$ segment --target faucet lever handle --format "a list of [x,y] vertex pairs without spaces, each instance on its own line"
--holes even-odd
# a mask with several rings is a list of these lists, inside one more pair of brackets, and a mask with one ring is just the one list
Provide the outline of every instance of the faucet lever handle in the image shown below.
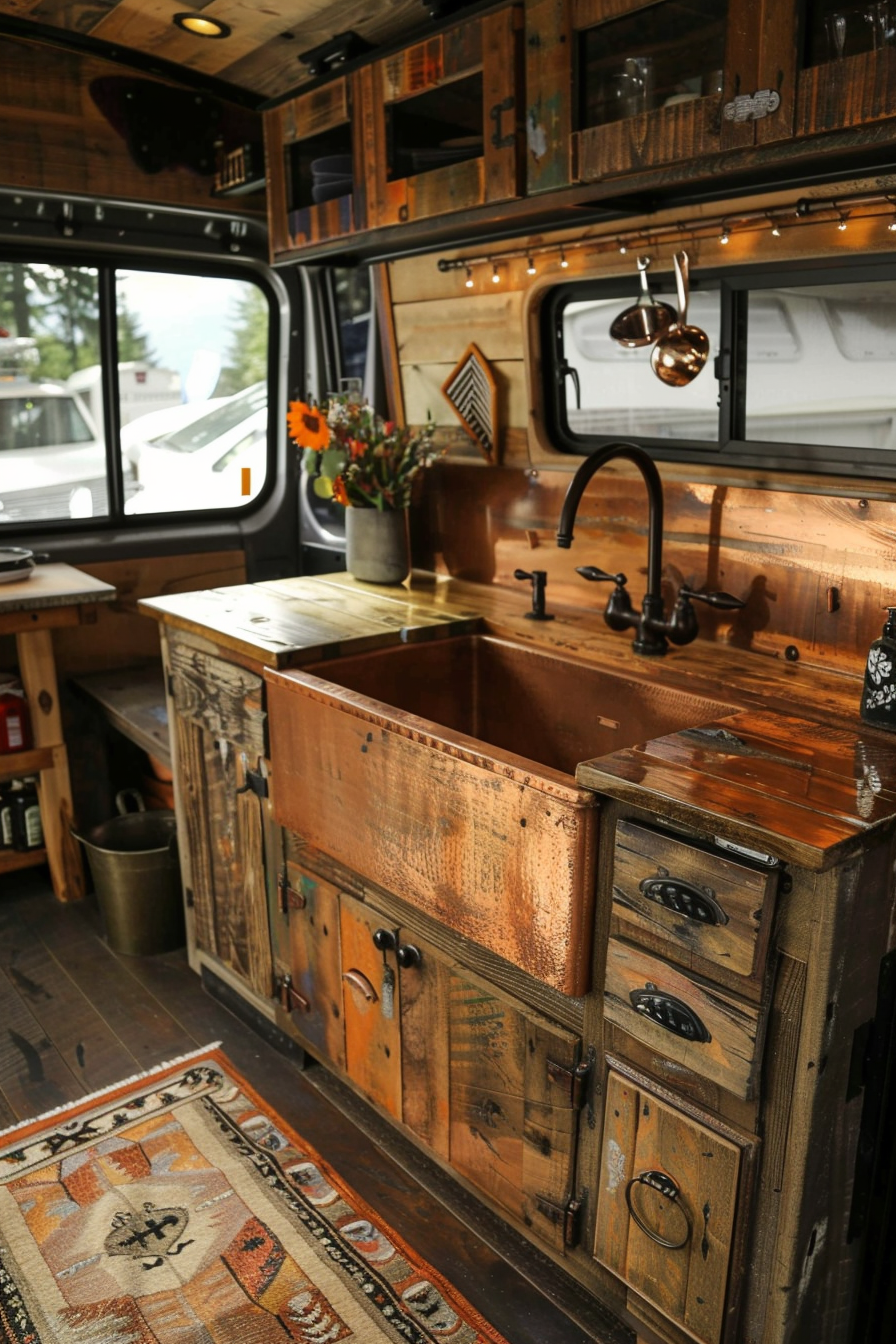
[[683,585],[679,591],[679,598],[699,600],[714,608],[722,610],[732,610],[742,608],[746,605],[744,601],[726,592],[720,591],[709,593],[693,590]]
[[589,581],[607,581],[615,583],[617,587],[624,587],[627,582],[627,576],[621,573],[614,575],[594,566],[581,566],[576,568],[576,571],[580,576]]

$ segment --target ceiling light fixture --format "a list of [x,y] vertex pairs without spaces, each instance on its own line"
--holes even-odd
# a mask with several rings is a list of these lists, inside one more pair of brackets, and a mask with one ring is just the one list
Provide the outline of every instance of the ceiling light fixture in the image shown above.
[[184,31],[192,35],[217,39],[229,37],[232,31],[229,25],[220,20],[207,17],[201,13],[189,12],[181,12],[174,15],[172,19],[173,23]]
[[727,224],[723,222],[721,232],[718,239],[719,243],[726,246],[730,240]]
[[474,283],[471,270],[469,266],[466,266],[466,272],[465,287],[470,288],[474,288]]
[[567,269],[569,265],[568,259],[566,258],[564,250],[561,245],[560,251],[560,255],[559,264],[562,269]]
[[843,232],[847,230],[847,216],[843,212],[839,212],[839,221],[837,225],[838,231]]
[[533,260],[531,256],[527,256],[527,265],[526,270],[528,275],[536,275],[536,267]]
[[496,284],[500,283],[500,277],[497,262],[493,262],[492,282]]

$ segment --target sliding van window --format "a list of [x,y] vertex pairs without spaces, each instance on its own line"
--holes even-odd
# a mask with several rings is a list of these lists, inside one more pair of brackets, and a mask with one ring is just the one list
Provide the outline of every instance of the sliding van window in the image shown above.
[[[896,477],[896,271],[891,260],[872,260],[820,272],[816,266],[701,273],[692,289],[687,321],[708,333],[711,354],[695,380],[682,387],[667,386],[653,372],[650,346],[626,349],[609,336],[614,317],[637,300],[633,285],[612,281],[572,282],[549,291],[542,308],[542,337],[546,354],[544,394],[546,424],[557,447],[584,454],[610,439],[635,439],[659,458],[685,461],[720,460],[765,468]],[[676,299],[668,277],[650,275],[654,298],[675,307]]]
[[188,274],[174,271],[0,260],[0,528],[107,518],[123,523],[128,517],[244,509],[261,495],[269,475],[267,412],[270,316],[268,295],[254,282],[241,276]]

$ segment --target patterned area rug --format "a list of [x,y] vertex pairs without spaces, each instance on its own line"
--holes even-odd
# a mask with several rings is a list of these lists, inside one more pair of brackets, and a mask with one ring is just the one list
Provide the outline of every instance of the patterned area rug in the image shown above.
[[348,1340],[373,1344],[503,1344],[502,1340],[434,1270],[408,1249],[300,1138],[267,1109],[219,1051],[211,1048],[0,1136],[0,1340],[8,1344],[325,1344]]

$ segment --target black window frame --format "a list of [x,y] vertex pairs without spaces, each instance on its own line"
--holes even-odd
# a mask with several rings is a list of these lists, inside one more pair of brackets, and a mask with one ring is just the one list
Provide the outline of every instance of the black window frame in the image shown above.
[[[619,298],[621,308],[635,301],[636,288],[630,277],[567,281],[550,288],[542,298],[539,320],[542,360],[542,393],[545,425],[550,442],[559,451],[579,458],[619,439],[638,443],[659,461],[751,468],[774,473],[796,473],[896,481],[896,456],[880,449],[752,440],[746,438],[747,307],[750,291],[781,287],[832,285],[870,281],[896,281],[896,259],[888,256],[867,256],[848,261],[838,259],[828,264],[817,259],[750,265],[734,268],[713,267],[691,271],[691,291],[718,289],[721,295],[720,348],[714,363],[712,358],[701,376],[717,376],[719,393],[719,441],[695,440],[690,442],[619,433],[580,435],[570,429],[566,414],[566,379],[563,375],[562,311],[568,302]],[[650,283],[654,297],[675,296],[672,272],[651,272]]]
[[[16,539],[65,539],[112,534],[118,538],[164,530],[173,541],[178,530],[199,540],[199,533],[243,532],[252,516],[269,507],[278,488],[279,439],[277,417],[280,401],[278,376],[284,354],[280,337],[282,304],[266,266],[254,259],[229,260],[201,254],[181,255],[161,248],[157,251],[99,250],[91,246],[74,248],[33,239],[23,246],[0,245],[0,260],[7,263],[44,264],[97,270],[98,284],[103,419],[108,495],[108,513],[83,519],[70,518],[26,520],[0,524],[0,540],[9,545]],[[116,272],[139,271],[238,280],[256,284],[266,298],[268,315],[268,352],[266,378],[268,393],[267,443],[265,481],[261,491],[244,505],[139,514],[124,513],[124,478],[119,434],[120,426],[118,374]]]

